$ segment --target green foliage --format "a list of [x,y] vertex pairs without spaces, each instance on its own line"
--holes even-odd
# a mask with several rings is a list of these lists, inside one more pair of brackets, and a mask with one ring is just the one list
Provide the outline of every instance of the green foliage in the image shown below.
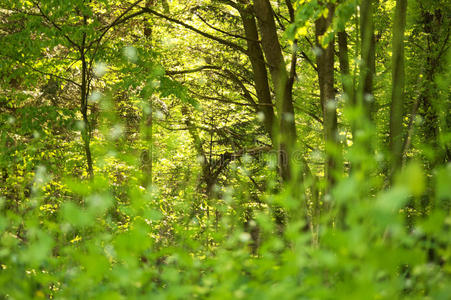
[[[412,233],[406,231],[400,210],[410,196],[415,196],[417,188],[411,189],[410,173],[406,173],[392,190],[373,197],[354,199],[347,221],[348,229],[340,230],[324,226],[320,231],[320,247],[309,246],[310,233],[301,231],[303,224],[297,220],[289,221],[282,236],[272,234],[275,224],[268,210],[261,206],[252,226],[258,227],[261,233],[258,255],[251,253],[252,236],[241,228],[240,221],[233,216],[238,211],[226,213],[214,233],[206,231],[205,226],[212,226],[213,219],[207,219],[203,226],[192,220],[185,220],[173,207],[172,216],[163,211],[159,194],[149,193],[134,185],[127,185],[129,204],[116,204],[108,190],[111,185],[106,179],[97,178],[93,182],[67,183],[67,187],[74,195],[80,194],[79,205],[71,200],[64,202],[55,220],[38,214],[42,199],[37,190],[29,200],[26,208],[15,212],[5,209],[5,200],[1,217],[2,231],[2,293],[14,298],[30,298],[51,295],[55,298],[68,297],[101,297],[106,293],[116,293],[117,297],[138,298],[146,296],[169,298],[201,297],[216,298],[274,298],[282,296],[288,298],[378,298],[391,299],[400,297],[421,298],[426,294],[439,300],[449,294],[449,217],[441,210],[434,210],[420,221]],[[438,195],[442,202],[450,201],[444,182],[451,176],[451,170],[445,167],[436,176]],[[116,209],[127,214],[129,219],[121,225],[115,221]],[[241,194],[238,189],[225,199],[227,206],[243,200],[233,195]],[[343,185],[351,188],[358,179],[350,178]],[[47,175],[42,169],[35,179],[35,184]],[[337,197],[345,197],[346,187],[337,189]]]
[[[245,48],[239,13],[229,1],[97,1],[40,1],[4,0],[0,6],[0,42],[0,115],[0,299],[431,299],[448,299],[451,292],[451,184],[449,108],[449,52],[447,20],[439,12],[440,3],[413,1],[406,37],[413,42],[406,47],[406,86],[411,87],[405,105],[409,112],[402,120],[406,137],[402,168],[389,183],[387,141],[390,88],[388,49],[394,1],[384,1],[374,10],[377,35],[374,120],[366,120],[360,108],[350,107],[339,81],[337,99],[339,148],[335,149],[345,168],[328,187],[324,173],[325,157],[323,108],[319,102],[316,66],[309,58],[315,56],[313,26],[317,19],[328,14],[325,3],[336,4],[333,22],[321,42],[326,45],[340,31],[348,31],[351,84],[360,76],[358,28],[357,1],[296,1],[293,23],[285,3],[271,1],[279,27],[286,30],[284,39],[280,38],[283,56],[292,57],[291,45],[296,38],[301,55],[293,79],[294,118],[298,137],[293,156],[293,178],[283,183],[279,175],[277,146],[263,127],[254,74],[246,53],[238,53],[216,39],[231,41]],[[87,121],[80,104],[82,56],[86,54],[88,87]],[[182,30],[182,24],[167,23],[141,10],[145,5],[185,24],[201,29],[204,35]],[[87,173],[86,143],[81,134],[88,133],[95,175]],[[442,27],[433,30],[423,18],[430,18]],[[350,127],[357,120],[363,124],[357,133]],[[204,40],[206,33],[218,38]]]

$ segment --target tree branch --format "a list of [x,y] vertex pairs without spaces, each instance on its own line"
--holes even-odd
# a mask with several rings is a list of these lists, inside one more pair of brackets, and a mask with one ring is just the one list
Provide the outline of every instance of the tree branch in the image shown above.
[[224,69],[223,71],[229,76],[225,76],[224,74],[220,74],[218,75],[224,76],[229,79],[230,79],[239,85],[243,92],[243,95],[246,100],[254,107],[256,108],[257,106],[256,102],[253,99],[250,93],[247,89],[243,83],[238,77],[237,75],[236,75],[232,72],[228,70]]
[[215,36],[211,34],[202,31],[190,25],[178,20],[160,13],[156,11],[146,7],[142,7],[143,12],[147,12],[157,16],[173,23],[180,25],[185,28],[190,30],[212,40],[216,41],[224,45],[241,52],[247,55],[247,50],[240,46],[234,43]]
[[101,29],[102,33],[101,33],[100,37],[90,43],[87,48],[89,49],[94,43],[99,43],[100,45],[100,42],[108,31],[115,26],[125,22],[130,19],[144,13],[145,12],[141,10],[125,17],[124,16],[141,2],[144,0],[138,0],[129,7],[112,22],[109,25],[105,26]]
[[3,55],[2,56],[9,59],[12,59],[17,62],[27,66],[28,67],[34,71],[44,75],[52,76],[59,79],[64,81],[69,82],[79,87],[81,86],[80,84],[71,79],[67,78],[40,70],[35,68],[30,64],[22,61],[17,60],[14,58],[9,56]]
[[246,103],[242,103],[230,100],[228,100],[225,98],[221,98],[204,95],[198,93],[190,89],[188,91],[192,94],[200,98],[204,98],[203,99],[216,101],[224,103],[232,104],[242,106],[253,106],[252,104]]
[[291,2],[291,0],[285,0],[286,5],[288,9],[290,18],[290,22],[293,23],[295,20],[295,12],[293,6]]
[[300,53],[303,58],[309,63],[316,72],[318,72],[317,66],[316,65],[307,55],[304,51],[301,51]]
[[64,33],[62,29],[57,23],[50,19],[48,15],[46,15],[37,2],[33,2],[33,3],[39,10],[42,16],[43,17],[55,27],[58,31],[62,32],[64,37],[75,47],[79,49],[80,49],[80,45],[79,45],[72,40],[68,35]]
[[[214,30],[218,31],[219,32],[232,37],[241,39],[246,40],[248,40],[249,39],[245,37],[240,35],[230,33],[215,27],[211,25],[202,17],[198,14],[195,15],[206,25]],[[256,41],[254,42],[258,42],[260,41]]]
[[184,70],[180,70],[166,71],[166,75],[173,75],[186,74],[199,72],[207,69],[218,70],[222,69],[221,68],[221,67],[210,65],[204,65],[206,66],[202,66],[192,69]]
[[238,76],[229,70],[223,68],[218,66],[208,65],[204,65],[206,66],[201,66],[197,68],[187,70],[171,71],[166,71],[166,75],[173,75],[186,74],[198,72],[209,69],[212,70],[221,70],[227,74],[220,73],[216,73],[219,75],[227,78],[231,80],[239,85],[243,92],[243,95],[248,102],[249,102],[251,106],[256,107],[257,107],[257,104],[253,99],[250,93],[247,89],[244,84],[239,78]]

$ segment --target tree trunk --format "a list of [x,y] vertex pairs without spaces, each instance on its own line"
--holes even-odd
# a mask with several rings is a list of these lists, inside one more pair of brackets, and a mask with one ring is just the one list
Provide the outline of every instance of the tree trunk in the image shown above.
[[364,121],[370,121],[372,116],[371,117],[373,98],[373,79],[375,71],[375,38],[374,33],[373,10],[373,4],[374,0],[362,0],[360,6],[360,21],[361,43],[361,54],[360,77],[360,81],[357,101],[363,112]]
[[259,39],[256,21],[251,7],[247,7],[239,10],[247,40],[248,51],[248,55],[251,65],[254,77],[255,88],[258,100],[258,111],[263,113],[264,118],[263,123],[266,131],[275,145],[273,135],[275,117],[270,89],[268,80],[268,76],[265,62],[262,50],[258,39]]
[[[351,108],[355,108],[356,104],[355,86],[354,81],[350,73],[349,59],[348,42],[348,36],[345,30],[343,30],[337,33],[338,41],[338,45],[339,51],[338,53],[340,69],[341,76],[342,88],[344,93],[344,97],[346,105]],[[356,121],[354,115],[351,115],[352,119],[350,119],[352,136],[355,137],[356,127]]]
[[444,71],[442,66],[446,66],[446,50],[450,34],[450,30],[444,26],[444,15],[441,8],[436,7],[433,12],[428,11],[421,7],[421,14],[423,17],[423,23],[424,33],[426,33],[425,64],[424,78],[425,82],[421,98],[423,123],[424,134],[426,138],[425,142],[430,145],[431,148],[436,150],[434,157],[432,157],[429,164],[431,169],[441,164],[449,162],[451,158],[450,150],[447,145],[440,141],[440,135],[449,131],[451,117],[449,113],[450,109],[450,101],[440,101],[440,95],[439,88],[435,80],[437,75]]
[[347,34],[345,30],[344,30],[337,33],[338,39],[339,54],[338,52],[339,59],[340,71],[342,78],[342,83],[343,91],[346,97],[346,101],[351,105],[355,105],[355,101],[354,96],[352,81],[350,77],[349,56],[348,51],[348,38]]
[[294,118],[294,111],[292,95],[292,84],[289,79],[289,75],[286,69],[278,36],[272,8],[269,0],[254,0],[254,11],[257,18],[260,31],[262,48],[268,64],[274,86],[276,98],[276,104],[279,118],[278,135],[279,147],[278,155],[280,175],[285,182],[291,180],[291,165],[290,161],[293,149],[296,139],[296,132]]
[[[355,151],[362,154],[352,157],[352,169],[363,170],[366,163],[357,157],[363,158],[369,156],[373,156],[372,151],[372,145],[375,129],[371,122],[372,118],[372,113],[374,105],[373,88],[373,79],[375,71],[375,42],[373,18],[373,2],[376,0],[362,0],[360,4],[360,54],[359,77],[359,82],[353,105],[353,110],[355,113],[351,122],[352,126],[353,142]],[[364,134],[358,134],[359,132]]]
[[328,14],[327,18],[321,17],[315,22],[315,26],[317,54],[318,75],[320,91],[320,98],[323,114],[323,120],[325,144],[326,155],[325,174],[327,185],[326,192],[334,185],[335,181],[336,172],[339,165],[338,160],[339,145],[337,133],[337,121],[336,104],[334,82],[334,41],[332,40],[324,47],[320,41],[325,34],[328,28],[331,24],[334,11],[334,5],[330,3],[327,6],[328,10]]
[[390,116],[390,139],[391,161],[391,168],[390,177],[392,181],[395,173],[401,168],[402,162],[402,152],[403,148],[402,133],[403,108],[404,100],[404,83],[405,79],[404,68],[404,33],[406,20],[407,0],[397,0],[395,11],[393,33],[393,53],[392,60],[393,64],[392,75],[392,98]]
[[87,171],[90,177],[94,176],[93,175],[93,165],[91,151],[90,146],[91,134],[91,130],[89,121],[88,116],[88,105],[87,101],[88,91],[88,70],[87,63],[85,55],[85,48],[86,34],[84,34],[82,44],[80,51],[82,66],[82,81],[80,90],[81,96],[81,111],[83,119],[83,123],[82,138],[84,143],[84,147],[87,163]]
[[[149,97],[149,108],[148,113],[144,112],[145,118],[144,139],[147,147],[142,151],[141,156],[141,160],[143,176],[142,183],[145,188],[149,187],[153,182],[152,174],[153,170],[153,106],[152,95],[148,95]],[[145,20],[144,25],[144,35],[147,41],[151,43],[152,37],[152,27],[149,23],[149,20]],[[152,2],[148,1],[146,3],[146,7],[150,7]]]
[[150,100],[149,106],[150,110],[146,117],[145,127],[144,131],[145,135],[144,139],[147,147],[143,151],[141,155],[143,176],[143,186],[147,188],[149,186],[153,183],[152,177],[153,167],[153,109],[152,100]]

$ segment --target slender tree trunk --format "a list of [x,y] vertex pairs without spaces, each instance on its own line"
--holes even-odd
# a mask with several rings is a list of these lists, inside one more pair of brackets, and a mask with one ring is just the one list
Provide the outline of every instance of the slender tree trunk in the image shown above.
[[82,137],[84,144],[85,153],[87,162],[87,171],[90,177],[94,176],[93,175],[93,165],[91,151],[90,146],[91,134],[91,130],[89,121],[88,116],[88,104],[87,100],[88,92],[88,69],[85,54],[86,49],[85,48],[86,34],[83,34],[83,38],[82,45],[80,51],[82,66],[82,79],[80,91],[81,95],[81,111],[83,119],[83,124]]
[[402,133],[403,108],[404,102],[404,83],[405,79],[404,68],[404,35],[406,19],[407,0],[397,0],[395,11],[393,33],[393,53],[392,60],[393,64],[392,75],[392,98],[390,116],[390,139],[391,161],[391,169],[390,178],[393,179],[393,175],[401,168],[402,162],[402,152],[403,148]]
[[[150,110],[146,117],[145,127],[144,129],[145,133],[145,137],[144,137],[146,145],[146,149],[141,154],[143,177],[143,186],[146,187],[150,186],[153,182],[152,178],[153,164],[153,104],[151,99],[149,104]],[[149,98],[152,99],[152,97]]]
[[324,47],[320,41],[325,34],[328,28],[331,24],[334,11],[334,5],[330,3],[326,6],[329,10],[327,18],[321,17],[315,22],[316,44],[318,53],[317,57],[318,75],[320,91],[320,98],[323,114],[323,120],[325,144],[326,155],[325,174],[327,185],[326,192],[335,184],[335,178],[339,164],[338,159],[339,145],[337,133],[337,120],[336,103],[334,83],[334,41],[332,40]]
[[[143,176],[142,183],[145,188],[153,184],[152,176],[153,160],[153,106],[152,95],[148,95],[149,99],[149,106],[148,113],[144,112],[145,118],[144,135],[144,139],[146,144],[146,148],[142,151],[141,156],[141,160]],[[152,39],[152,28],[147,19],[144,23],[144,34],[146,39],[150,42]],[[148,1],[146,3],[146,7],[150,6],[152,2]]]
[[[342,86],[345,97],[346,105],[354,108],[355,104],[354,85],[350,74],[349,60],[348,45],[348,37],[345,29],[337,33],[339,53],[338,52]],[[347,207],[347,203],[342,203],[339,207],[338,212],[337,223],[337,227],[344,229],[346,225]],[[351,129],[354,137],[355,129],[354,120],[351,120]]]
[[354,93],[353,88],[352,81],[350,77],[349,57],[348,44],[348,38],[347,34],[345,30],[344,30],[337,33],[338,41],[339,53],[339,59],[340,71],[342,78],[342,84],[344,95],[345,93],[347,103],[352,104],[350,105],[355,105]]
[[[361,0],[360,5],[360,53],[359,82],[357,90],[353,109],[355,113],[352,122],[353,143],[356,150],[363,155],[358,155],[352,158],[352,169],[365,170],[365,162],[357,157],[363,157],[372,156],[372,143],[375,129],[371,122],[372,118],[372,113],[374,105],[373,86],[373,79],[375,71],[375,41],[373,15],[373,8],[375,0]],[[360,132],[364,134],[357,134]]]
[[[337,33],[338,41],[338,45],[339,51],[338,53],[340,69],[342,86],[345,97],[346,106],[351,108],[355,108],[356,104],[355,85],[350,73],[349,57],[348,44],[348,36],[345,30],[344,30]],[[354,119],[350,119],[351,125],[351,130],[353,137],[355,136],[356,126],[356,121],[353,115],[350,116]]]
[[375,38],[374,31],[373,12],[374,0],[362,0],[360,6],[360,21],[361,43],[361,54],[360,77],[360,81],[357,101],[363,112],[365,121],[371,120],[372,116],[371,117],[373,98],[373,79],[375,71]]

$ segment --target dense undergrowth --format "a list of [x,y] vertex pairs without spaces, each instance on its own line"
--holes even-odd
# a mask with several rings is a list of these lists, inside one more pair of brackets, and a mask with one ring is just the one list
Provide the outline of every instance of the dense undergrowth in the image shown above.
[[[54,144],[48,139],[42,145],[39,138],[10,156],[16,163],[16,176],[5,178],[1,190],[1,264],[0,291],[5,299],[53,298],[58,299],[136,299],[143,298],[180,299],[185,298],[242,299],[375,299],[417,298],[446,299],[450,293],[450,220],[451,170],[449,166],[437,167],[428,178],[420,162],[410,162],[389,189],[379,175],[378,164],[371,155],[365,158],[372,168],[355,171],[339,180],[326,200],[334,201],[327,212],[317,217],[313,227],[306,223],[313,218],[310,198],[303,185],[293,182],[281,189],[268,177],[268,190],[259,192],[259,202],[254,201],[245,175],[257,163],[268,162],[271,170],[271,157],[247,157],[241,165],[233,165],[229,185],[216,189],[216,197],[207,200],[196,188],[199,170],[184,170],[184,163],[173,157],[171,167],[163,157],[155,168],[156,175],[165,172],[161,181],[157,175],[154,184],[147,187],[140,186],[142,173],[133,150],[115,137],[94,143],[93,148],[98,158],[93,179],[80,179],[71,174],[83,173],[83,157],[75,154],[77,143]],[[164,181],[172,171],[180,176],[185,172],[187,176],[179,181],[180,187]],[[282,223],[277,216],[277,211],[285,211]],[[35,155],[38,148],[42,158]]]

